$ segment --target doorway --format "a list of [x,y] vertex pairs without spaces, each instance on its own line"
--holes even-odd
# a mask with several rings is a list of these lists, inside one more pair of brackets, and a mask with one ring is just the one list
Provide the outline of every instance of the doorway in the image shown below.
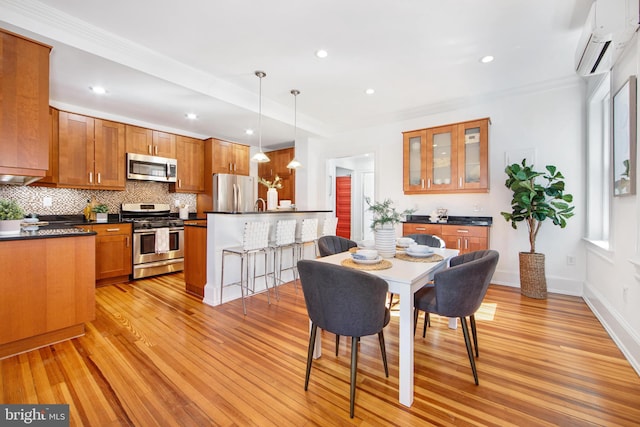
[[[349,224],[342,224],[339,218],[337,227],[345,227],[341,234],[335,233],[344,237],[348,234],[351,240],[357,241],[374,239],[370,228],[371,220],[371,214],[365,201],[365,197],[374,198],[374,188],[375,176],[374,163],[375,158],[373,153],[368,153],[348,157],[329,159],[327,163],[327,172],[329,176],[329,206],[332,206],[337,217],[344,215],[349,211]],[[347,176],[351,184],[348,192],[350,199],[348,203],[340,202],[342,212],[338,215],[338,179]],[[343,200],[344,193],[339,197]]]
[[352,201],[351,188],[351,176],[336,176],[336,203],[335,208],[336,216],[338,219],[336,235],[344,238],[351,239],[351,205]]

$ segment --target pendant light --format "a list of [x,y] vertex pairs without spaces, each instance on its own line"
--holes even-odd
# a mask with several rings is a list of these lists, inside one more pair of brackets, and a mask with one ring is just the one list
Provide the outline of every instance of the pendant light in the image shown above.
[[262,133],[261,125],[262,117],[262,78],[266,77],[266,73],[262,71],[255,71],[255,75],[260,79],[259,94],[259,122],[258,126],[259,130],[259,152],[255,154],[252,158],[252,160],[260,163],[269,162],[270,160],[268,156],[262,151],[261,139]]
[[[294,96],[294,152],[295,154],[295,149],[297,133],[297,96],[301,91],[294,89],[289,92]],[[294,153],[294,158],[285,166],[289,169],[295,169],[303,165],[296,159]]]

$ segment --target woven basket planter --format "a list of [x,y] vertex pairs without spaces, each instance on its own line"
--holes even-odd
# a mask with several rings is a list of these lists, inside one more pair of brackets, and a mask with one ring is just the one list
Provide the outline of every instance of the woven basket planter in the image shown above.
[[545,255],[540,253],[519,252],[519,267],[521,287],[521,294],[528,297],[538,299],[546,299],[547,295],[547,288],[545,272]]

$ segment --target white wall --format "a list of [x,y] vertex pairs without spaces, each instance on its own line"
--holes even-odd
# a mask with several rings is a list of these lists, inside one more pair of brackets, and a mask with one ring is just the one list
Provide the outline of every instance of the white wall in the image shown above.
[[[608,250],[586,242],[586,274],[584,298],[636,370],[640,374],[640,259],[638,219],[640,215],[640,205],[637,195],[623,197],[613,197],[611,209],[611,245]],[[637,76],[640,68],[640,46],[636,36],[613,68],[611,79],[611,92],[612,96],[632,74]]]
[[[566,177],[567,190],[574,195],[577,213],[564,230],[547,223],[543,225],[537,240],[537,251],[546,254],[547,279],[549,291],[581,295],[585,274],[585,256],[581,238],[585,223],[584,206],[584,101],[585,85],[578,80],[571,80],[575,83],[552,89],[539,89],[496,98],[455,110],[339,135],[330,140],[310,141],[307,153],[316,165],[309,168],[308,193],[317,195],[320,207],[326,207],[328,191],[326,187],[325,165],[328,159],[355,155],[371,152],[375,153],[375,187],[376,199],[391,198],[399,209],[412,208],[427,214],[436,207],[448,208],[450,215],[493,216],[490,247],[500,252],[501,258],[494,278],[494,282],[519,287],[518,252],[528,250],[526,227],[514,231],[499,213],[510,208],[510,193],[504,186],[505,153],[527,149],[535,149],[536,165],[542,169],[547,164],[555,164]],[[490,116],[492,123],[489,132],[490,176],[490,192],[482,194],[415,195],[405,196],[402,189],[402,132],[410,130],[481,118]],[[576,257],[576,265],[569,266],[566,261],[568,254]]]

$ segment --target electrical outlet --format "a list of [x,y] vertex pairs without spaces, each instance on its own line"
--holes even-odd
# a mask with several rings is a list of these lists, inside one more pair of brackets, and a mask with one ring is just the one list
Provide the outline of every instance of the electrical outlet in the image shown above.
[[43,207],[51,207],[52,205],[52,198],[50,197],[44,197],[43,200]]
[[567,260],[566,258],[567,265],[575,265],[576,259],[575,261],[575,256],[571,255],[567,255]]
[[479,205],[475,204],[474,206],[473,204],[473,211],[475,212],[479,212],[481,211],[481,207]]

